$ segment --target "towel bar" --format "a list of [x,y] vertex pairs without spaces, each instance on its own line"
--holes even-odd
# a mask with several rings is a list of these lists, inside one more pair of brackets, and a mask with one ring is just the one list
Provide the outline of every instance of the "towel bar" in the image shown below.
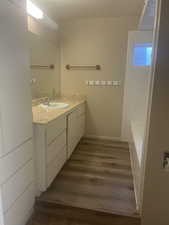
[[101,70],[101,66],[100,65],[90,66],[76,66],[66,65],[66,69],[69,70],[73,69],[77,70],[75,69],[79,70],[77,69],[91,70]]

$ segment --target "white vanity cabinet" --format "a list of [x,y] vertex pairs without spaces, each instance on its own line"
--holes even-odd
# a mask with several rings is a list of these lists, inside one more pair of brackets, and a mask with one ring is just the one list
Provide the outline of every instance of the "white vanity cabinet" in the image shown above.
[[35,147],[36,160],[35,163],[36,171],[37,191],[37,195],[45,191],[51,184],[65,163],[69,158],[74,150],[76,146],[84,134],[85,126],[85,102],[74,107],[68,108],[66,112],[62,115],[51,121],[46,123],[35,123],[34,127]]
[[68,123],[67,125],[68,130],[67,135],[68,133],[68,158],[70,158],[70,157],[78,143],[83,136],[84,135],[85,125],[85,104],[81,104],[79,107],[68,115],[68,120],[67,118]]
[[37,188],[37,196],[39,192],[44,192],[50,185],[59,172],[62,167],[66,161],[67,157],[66,140],[66,117],[64,116],[56,119],[52,121],[45,125],[37,124],[34,126],[35,142],[36,161],[35,166],[36,166]]

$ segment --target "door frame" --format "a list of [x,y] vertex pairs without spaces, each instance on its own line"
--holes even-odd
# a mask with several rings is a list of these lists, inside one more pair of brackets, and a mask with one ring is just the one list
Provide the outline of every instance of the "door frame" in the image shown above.
[[[158,47],[160,50],[160,43],[161,45],[163,39],[160,40],[160,36],[165,35],[163,26],[161,31],[160,29],[162,25],[161,21],[161,17],[163,17],[163,20],[168,18],[167,17],[168,13],[169,15],[169,10],[167,9],[164,13],[164,6],[167,1],[165,0],[156,0],[156,7],[155,22],[153,36],[153,52],[154,50],[152,65],[150,73],[151,73],[149,94],[147,115],[147,119],[145,136],[143,157],[143,161],[141,169],[141,194],[140,192],[141,199],[141,213],[143,218],[142,223],[144,225],[150,224],[150,223],[155,221],[154,225],[156,225],[156,219],[159,215],[157,214],[155,210],[153,215],[152,211],[151,213],[145,213],[147,209],[148,208],[145,208],[144,200],[144,196],[147,190],[145,190],[146,185],[145,182],[146,175],[146,171],[149,166],[150,161],[148,160],[153,159],[152,153],[152,149],[149,149],[149,145],[152,146],[152,145],[153,144],[148,142],[152,142],[152,138],[150,137],[151,127],[153,122],[151,121],[152,113],[151,115],[152,111],[153,102],[156,96],[153,96],[153,95],[155,88],[155,83],[157,86],[157,79],[156,81],[157,73],[157,67],[158,69],[157,63],[160,58],[158,60]],[[162,208],[163,205],[162,202],[157,202],[155,198],[154,200],[153,198],[152,205],[158,205]],[[153,178],[154,173],[153,175],[150,171],[149,178]],[[162,221],[162,224],[165,224],[166,220],[166,218]],[[165,50],[169,50],[169,45],[167,45]],[[165,32],[169,33],[169,28],[168,30],[167,27]],[[160,163],[162,164],[162,158],[161,159],[159,158]],[[169,68],[168,71],[164,71],[169,73]],[[163,31],[163,33],[159,32]],[[160,148],[159,151],[161,152]],[[162,167],[162,165],[161,166],[160,170]],[[158,73],[160,73],[159,70]],[[165,171],[162,172],[165,173]],[[164,185],[163,182],[162,185]],[[157,178],[158,180],[158,175]],[[158,219],[157,222],[158,224]]]
[[148,105],[147,114],[146,118],[147,118],[145,134],[144,140],[144,144],[143,148],[144,150],[142,155],[143,161],[142,159],[141,172],[141,179],[140,198],[140,204],[141,208],[140,209],[142,213],[143,200],[144,186],[144,182],[146,166],[148,150],[149,133],[150,127],[151,114],[152,102],[154,86],[155,72],[156,68],[157,56],[158,45],[159,37],[160,21],[161,9],[161,1],[163,0],[156,0],[157,4],[156,5],[155,22],[153,34],[153,56],[152,65],[150,69],[150,77],[149,88]]
[[0,225],[4,225],[4,219],[2,205],[2,201],[1,190],[1,186],[0,188]]

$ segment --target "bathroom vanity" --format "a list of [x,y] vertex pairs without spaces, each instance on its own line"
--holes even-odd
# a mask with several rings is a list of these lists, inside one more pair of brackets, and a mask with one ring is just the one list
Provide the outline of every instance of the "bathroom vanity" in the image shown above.
[[78,143],[84,134],[85,126],[85,101],[83,100],[73,102],[69,102],[69,106],[63,109],[44,109],[39,105],[33,107],[34,132],[35,154],[36,179],[37,183],[37,195],[46,190],[51,184],[65,163],[70,157]]

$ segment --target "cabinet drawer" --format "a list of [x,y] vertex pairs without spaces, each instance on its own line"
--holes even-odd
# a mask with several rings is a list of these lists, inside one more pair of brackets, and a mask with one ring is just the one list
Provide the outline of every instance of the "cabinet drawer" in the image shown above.
[[60,117],[56,119],[57,120],[52,121],[48,124],[47,131],[47,143],[48,145],[59,135],[66,129],[66,117]]
[[2,186],[2,197],[4,208],[4,212],[6,212],[13,204],[23,193],[27,188],[33,181],[34,177],[34,167],[33,160],[31,160],[22,168],[5,183]]
[[56,138],[47,148],[47,166],[55,157],[56,159],[57,154],[59,154],[60,150],[64,148],[66,145],[66,130],[64,131],[57,137]]
[[82,104],[79,106],[78,107],[76,110],[78,116],[83,115],[81,114],[85,114],[85,104]]
[[32,183],[25,191],[12,205],[9,209],[4,215],[4,223],[2,224],[9,225],[21,225],[26,224],[31,215],[30,211],[31,212],[34,206],[34,187],[34,183]]
[[33,152],[32,139],[25,143],[16,150],[2,158],[0,158],[0,184],[2,184],[4,183],[14,174],[28,161],[33,158]]
[[60,150],[55,159],[50,164],[47,168],[47,187],[51,186],[50,185],[53,181],[63,166],[66,161],[66,147],[64,147],[64,148]]

